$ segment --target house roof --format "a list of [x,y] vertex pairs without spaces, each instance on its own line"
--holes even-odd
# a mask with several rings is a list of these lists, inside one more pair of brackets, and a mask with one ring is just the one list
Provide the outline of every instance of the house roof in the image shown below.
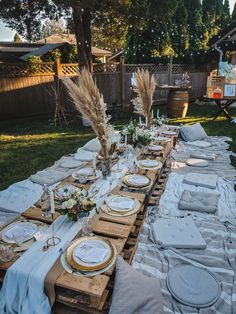
[[36,49],[35,49],[28,53],[23,55],[24,56],[22,56],[18,58],[25,61],[31,56],[41,56],[56,48],[58,48],[58,47],[63,45],[63,43],[59,43],[57,44],[46,44]]
[[119,56],[123,55],[124,53],[124,49],[123,49],[121,50],[120,50],[111,55],[108,59],[108,61],[110,61],[118,57]]
[[[59,43],[64,44],[66,43],[71,45],[75,45],[76,43],[76,39],[74,34],[69,34],[63,33],[65,34],[54,34],[42,39],[39,40],[35,42],[39,44],[57,44]],[[112,54],[110,51],[102,49],[96,47],[92,47],[91,49],[93,55],[98,57],[105,56],[111,56]]]
[[209,46],[214,47],[214,46],[218,46],[223,49],[230,50],[236,50],[236,21],[234,21],[226,27],[218,32],[218,34],[213,37],[209,40]]

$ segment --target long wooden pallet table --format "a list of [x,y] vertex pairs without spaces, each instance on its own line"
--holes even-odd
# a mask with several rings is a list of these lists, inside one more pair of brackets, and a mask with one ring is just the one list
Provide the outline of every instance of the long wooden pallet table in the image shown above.
[[[138,213],[127,217],[116,217],[106,214],[100,209],[98,214],[92,218],[92,223],[93,233],[98,236],[108,239],[113,243],[117,251],[130,265],[132,261],[139,241],[139,238],[147,212],[147,206],[156,206],[165,187],[170,169],[169,153],[175,142],[177,137],[171,137],[171,141],[164,143],[156,143],[164,146],[163,152],[151,152],[151,157],[163,162],[163,167],[159,170],[142,170],[141,173],[146,175],[152,180],[153,184],[145,191],[131,190],[123,186],[115,188],[112,192],[114,194],[127,195],[139,200],[141,206]],[[108,313],[111,301],[112,292],[114,283],[115,266],[111,266],[109,270],[99,275],[92,277],[79,277],[72,273],[67,273],[64,269],[55,282],[56,299],[52,312],[56,314],[89,313]],[[30,208],[23,214],[26,218],[41,219],[39,208]],[[4,275],[7,269],[12,265],[13,262],[0,265],[0,282],[3,281]],[[70,178],[62,183],[72,182]]]

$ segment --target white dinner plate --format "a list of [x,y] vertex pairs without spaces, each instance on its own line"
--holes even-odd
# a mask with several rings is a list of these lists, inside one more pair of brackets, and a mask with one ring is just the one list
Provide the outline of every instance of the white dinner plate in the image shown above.
[[119,211],[125,212],[133,210],[135,208],[136,204],[135,200],[127,196],[116,195],[112,195],[107,198],[106,203],[107,205],[111,210],[121,212]]
[[37,225],[34,224],[30,222],[20,222],[22,221],[13,223],[5,228],[2,232],[2,239],[4,242],[11,243],[15,243],[15,241],[12,234],[11,236],[11,234],[13,231],[14,230],[21,229],[25,230],[25,238],[23,242],[25,242],[33,238],[38,229]]
[[147,177],[142,175],[135,174],[133,175],[129,175],[124,178],[127,183],[132,186],[141,187],[143,187],[149,185],[150,181],[151,180]]
[[163,146],[159,145],[151,145],[153,146],[149,146],[148,149],[152,151],[161,151],[165,148]]
[[87,177],[88,180],[94,180],[100,178],[102,176],[102,172],[100,170],[96,170],[94,174],[94,169],[92,168],[83,168],[77,171],[72,173],[72,177],[75,179],[79,179],[79,177],[83,176]]
[[170,141],[170,138],[162,136],[158,136],[156,140],[159,141],[164,141],[162,142]]
[[177,133],[173,131],[168,130],[166,131],[162,131],[162,134],[167,135],[176,135]]
[[155,160],[146,159],[144,160],[139,160],[138,164],[143,167],[148,168],[155,168],[159,166],[160,162],[159,162]]

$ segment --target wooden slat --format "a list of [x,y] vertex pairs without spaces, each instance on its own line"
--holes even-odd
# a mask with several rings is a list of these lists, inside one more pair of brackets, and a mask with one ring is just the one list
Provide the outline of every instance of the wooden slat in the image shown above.
[[100,220],[98,222],[92,225],[93,231],[95,233],[104,235],[117,238],[127,238],[129,235],[131,228],[131,226],[114,223]]
[[[42,214],[42,210],[38,207],[30,207],[30,208],[26,210],[26,211],[22,213],[22,216],[28,219],[31,219],[41,221],[47,223],[52,223],[52,221],[51,217],[43,217]],[[59,213],[55,212],[54,216],[54,220],[58,218],[60,215]]]
[[58,286],[67,289],[72,290],[90,295],[90,296],[99,297],[101,298],[105,290],[109,280],[109,277],[105,275],[98,275],[94,277],[82,277],[76,276],[65,271],[57,278],[56,282],[56,286]]
[[134,214],[130,216],[124,217],[118,217],[112,216],[101,211],[100,209],[100,220],[108,221],[121,224],[128,225],[133,225],[137,217],[137,214]]

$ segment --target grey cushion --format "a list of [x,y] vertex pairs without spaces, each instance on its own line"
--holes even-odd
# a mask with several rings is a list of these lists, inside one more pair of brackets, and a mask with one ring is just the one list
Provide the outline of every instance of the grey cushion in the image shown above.
[[183,126],[180,128],[180,132],[182,137],[185,141],[194,141],[198,140],[205,139],[207,136],[206,132],[205,132],[200,123],[198,123],[188,126]]
[[134,269],[124,261],[122,257],[118,256],[116,263],[116,271],[115,282],[112,299],[112,303],[110,309],[109,314],[159,314],[164,312],[163,305],[163,299],[161,293],[159,280],[155,278],[150,278],[140,273]]
[[179,209],[184,210],[189,210],[215,214],[214,213],[217,211],[218,205],[218,201],[219,195],[215,193],[208,193],[192,191],[184,190],[181,197],[178,205]]
[[193,307],[201,308],[208,307],[215,303],[220,296],[222,289],[220,284],[213,274],[208,271],[194,266],[188,265],[183,265],[174,267],[170,270],[167,276],[167,286],[171,294],[180,302],[186,305]]
[[212,189],[215,189],[217,184],[218,176],[214,174],[210,174],[192,173],[187,173],[184,178],[183,183],[192,185],[204,187]]

